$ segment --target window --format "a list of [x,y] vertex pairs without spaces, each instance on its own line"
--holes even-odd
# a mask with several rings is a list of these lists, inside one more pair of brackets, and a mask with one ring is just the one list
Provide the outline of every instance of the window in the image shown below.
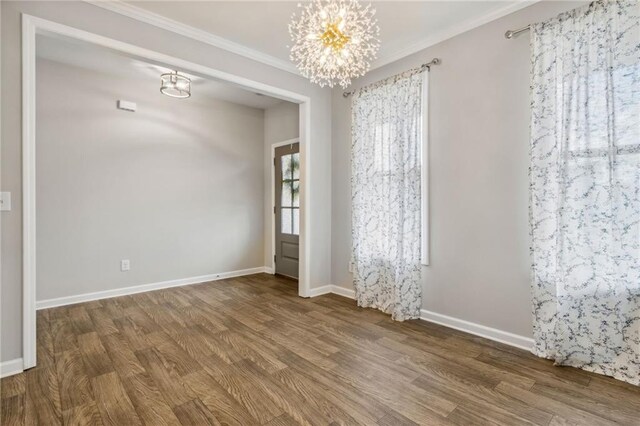
[[300,202],[299,198],[300,176],[300,165],[299,152],[292,154],[281,156],[282,183],[281,194],[281,232],[285,234],[299,235],[299,212]]
[[[572,253],[583,259],[594,259],[593,264],[604,259],[608,252],[602,248],[602,244],[608,244],[612,235],[616,235],[618,247],[625,249],[637,246],[640,239],[636,222],[625,227],[623,232],[612,232],[606,221],[616,216],[618,224],[633,213],[640,191],[638,172],[640,166],[639,113],[640,101],[637,90],[631,90],[640,74],[640,64],[601,70],[590,70],[587,85],[582,75],[570,75],[558,88],[566,97],[573,96],[580,107],[570,108],[571,113],[565,124],[566,161],[564,173],[571,177],[563,191],[563,197],[571,202],[562,209],[566,216],[580,219],[580,226],[563,227],[563,237],[572,242]],[[571,269],[572,294],[584,296],[594,293],[604,298],[610,290],[605,286],[594,288],[584,285],[580,273],[584,273],[583,267]]]
[[[422,100],[420,131],[420,155],[417,160],[409,164],[410,170],[420,174],[421,178],[421,265],[429,266],[429,245],[428,222],[429,218],[428,211],[428,141],[427,124],[428,120],[427,107],[427,94],[425,89]],[[394,173],[406,174],[407,170],[393,170],[391,157],[393,140],[391,136],[397,131],[391,122],[385,122],[376,126],[376,130],[373,136],[374,140],[373,147],[373,159],[375,180],[386,185],[394,179]],[[386,240],[384,236],[386,231],[382,228],[375,230],[369,230],[372,234],[377,235],[376,239],[384,245]],[[391,214],[388,205],[376,206],[386,215]]]

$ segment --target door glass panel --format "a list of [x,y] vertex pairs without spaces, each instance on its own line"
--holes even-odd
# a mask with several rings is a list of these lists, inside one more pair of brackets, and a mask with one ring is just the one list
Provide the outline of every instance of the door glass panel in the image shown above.
[[281,211],[281,232],[284,234],[291,234],[292,232],[292,209],[290,208],[282,208]]
[[292,154],[288,154],[290,155],[284,155],[281,157],[282,175],[282,180],[288,180],[292,179],[293,172],[292,167],[293,166],[292,161]]
[[297,235],[299,235],[299,209],[295,208],[297,209],[293,209],[293,230],[292,234]]
[[292,205],[292,186],[293,182],[291,181],[282,181],[281,205],[283,207],[291,207]]
[[292,156],[291,164],[292,170],[292,178],[295,179],[299,179],[300,163],[299,153],[293,153]]
[[280,233],[287,234],[299,235],[299,214],[300,198],[299,194],[300,184],[299,180],[300,176],[300,159],[299,152],[281,156],[281,197],[280,202],[281,214]]
[[293,204],[291,204],[295,207],[299,207],[299,181],[294,181],[292,182]]

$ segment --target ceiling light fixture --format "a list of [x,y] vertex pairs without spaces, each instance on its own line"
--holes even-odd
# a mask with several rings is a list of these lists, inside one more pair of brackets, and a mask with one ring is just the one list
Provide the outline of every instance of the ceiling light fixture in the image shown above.
[[315,0],[306,6],[298,5],[302,10],[299,17],[294,13],[288,29],[293,42],[290,58],[297,66],[302,75],[323,87],[339,84],[344,88],[350,84],[352,79],[362,76],[370,69],[371,60],[375,59],[380,43],[378,38],[379,28],[374,17],[376,11],[371,5],[363,6],[356,0]]
[[176,98],[187,98],[191,96],[191,80],[187,77],[178,73],[176,70],[170,73],[165,73],[161,75],[161,86],[160,91],[165,95]]

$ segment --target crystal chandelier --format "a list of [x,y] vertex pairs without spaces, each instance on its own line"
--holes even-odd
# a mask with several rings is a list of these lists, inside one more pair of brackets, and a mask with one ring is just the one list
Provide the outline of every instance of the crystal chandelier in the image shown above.
[[356,0],[314,0],[306,6],[298,5],[302,10],[299,17],[294,13],[288,29],[293,42],[290,58],[296,64],[302,75],[323,87],[339,84],[344,88],[350,84],[352,79],[362,76],[369,70],[371,61],[375,59],[380,43],[378,38],[379,28],[374,17],[376,11],[371,5],[363,6]]

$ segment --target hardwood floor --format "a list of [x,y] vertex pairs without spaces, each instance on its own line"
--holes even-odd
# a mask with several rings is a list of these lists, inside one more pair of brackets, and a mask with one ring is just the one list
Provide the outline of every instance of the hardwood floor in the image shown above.
[[226,424],[237,425],[346,424],[384,425],[437,424],[528,424],[551,425],[576,424],[640,424],[640,388],[576,369],[557,367],[524,351],[423,321],[395,322],[378,311],[356,308],[354,301],[333,295],[301,300],[292,281],[263,274],[73,305],[38,312],[38,367],[1,381],[1,425],[21,424],[188,425]]

